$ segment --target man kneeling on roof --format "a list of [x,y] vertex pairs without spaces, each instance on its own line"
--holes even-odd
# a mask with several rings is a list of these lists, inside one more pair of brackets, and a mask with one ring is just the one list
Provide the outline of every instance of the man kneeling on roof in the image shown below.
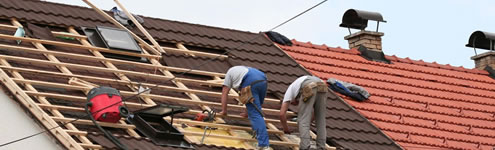
[[280,119],[285,133],[288,134],[290,133],[289,129],[287,125],[287,120],[286,113],[290,104],[297,105],[299,104],[298,108],[298,112],[297,121],[299,130],[300,138],[300,150],[310,149],[310,128],[314,110],[315,120],[316,118],[317,136],[316,143],[317,149],[325,149],[326,133],[326,119],[325,121],[326,102],[328,89],[326,85],[322,80],[317,77],[313,76],[302,76],[295,80],[288,88],[284,96],[282,103],[280,114]]
[[227,100],[228,94],[231,88],[237,89],[241,91],[239,99],[241,103],[245,104],[247,111],[248,118],[252,124],[252,128],[255,133],[258,143],[258,147],[261,149],[269,149],[269,139],[264,118],[261,109],[261,105],[263,104],[266,93],[267,87],[267,79],[264,73],[257,69],[249,67],[243,66],[234,66],[228,70],[225,76],[222,92],[221,103],[222,101],[222,112],[219,114],[227,115]]

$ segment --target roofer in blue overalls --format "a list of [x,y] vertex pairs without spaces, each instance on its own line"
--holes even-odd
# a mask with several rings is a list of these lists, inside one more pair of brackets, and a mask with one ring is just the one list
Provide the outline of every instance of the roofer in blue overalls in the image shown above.
[[295,80],[288,88],[284,96],[280,112],[280,118],[283,129],[286,134],[290,133],[287,123],[286,113],[288,109],[289,104],[298,105],[298,113],[297,120],[300,137],[300,149],[305,150],[310,148],[310,131],[311,121],[314,113],[314,117],[316,121],[317,135],[316,141],[316,145],[317,149],[325,149],[326,135],[326,121],[325,117],[327,93],[328,93],[328,89],[325,83],[320,78],[313,76],[302,76]]
[[[245,104],[247,111],[247,116],[250,121],[258,142],[258,149],[269,149],[269,139],[264,118],[261,109],[261,105],[263,104],[266,93],[267,87],[267,79],[264,73],[257,69],[249,67],[243,66],[234,66],[229,69],[226,74],[225,77],[222,90],[222,95],[221,99],[222,105],[222,110],[221,115],[227,115],[227,100],[228,94],[231,88],[236,89],[240,91],[239,102]],[[245,112],[240,115],[246,117]]]

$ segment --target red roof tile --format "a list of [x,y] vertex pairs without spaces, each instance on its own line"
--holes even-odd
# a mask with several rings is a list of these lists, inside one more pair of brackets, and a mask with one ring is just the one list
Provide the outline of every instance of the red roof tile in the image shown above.
[[489,77],[486,71],[439,64],[435,62],[431,63],[393,56],[385,56],[393,63],[389,64],[370,61],[362,58],[356,50],[348,50],[300,42],[293,40],[294,46],[288,46],[278,45],[313,74],[325,79],[334,78],[359,85],[368,90],[372,96],[365,102],[354,101],[347,97],[343,96],[345,100],[405,149],[428,149],[432,148],[459,149],[492,149],[495,145],[495,85],[495,80]]

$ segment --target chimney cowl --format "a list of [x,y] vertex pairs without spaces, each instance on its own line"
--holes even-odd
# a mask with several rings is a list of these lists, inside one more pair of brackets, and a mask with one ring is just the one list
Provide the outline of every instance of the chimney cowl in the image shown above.
[[[471,47],[474,49],[475,55],[470,58],[475,61],[475,68],[483,70],[484,69],[488,68],[486,67],[495,68],[495,33],[486,32],[482,31],[475,31],[470,35],[468,43],[467,42],[466,47]],[[477,53],[477,48],[482,49],[488,50],[490,51],[480,54]]]
[[[344,27],[349,28],[364,30],[367,26],[368,22],[368,20],[373,20],[378,22],[376,23],[382,22],[386,22],[383,18],[381,14],[377,12],[372,12],[360,10],[353,9],[349,9],[344,13],[340,27]],[[377,26],[377,33],[378,31],[378,24]]]

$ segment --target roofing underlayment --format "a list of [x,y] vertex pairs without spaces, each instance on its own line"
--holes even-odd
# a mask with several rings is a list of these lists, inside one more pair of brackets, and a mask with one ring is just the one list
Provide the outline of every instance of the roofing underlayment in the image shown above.
[[356,49],[333,48],[322,45],[300,42],[293,40],[294,45],[290,46],[279,45],[284,50],[301,65],[315,75],[325,79],[334,78],[364,87],[372,96],[366,102],[358,102],[339,94],[343,98],[396,142],[406,149],[475,149],[492,150],[495,145],[495,85],[495,80],[489,77],[487,71],[453,66],[401,58],[394,56],[385,56],[392,64],[370,61],[360,56]]
[[[221,79],[228,68],[235,65],[243,65],[258,68],[266,73],[269,80],[267,98],[263,106],[273,149],[297,148],[297,142],[291,142],[279,129],[278,113],[280,99],[288,85],[298,77],[308,73],[262,34],[253,33],[146,17],[143,25],[164,49],[167,53],[162,55],[125,53],[105,48],[94,47],[87,42],[87,37],[81,32],[80,27],[115,26],[92,9],[33,0],[3,0],[0,4],[0,74],[3,85],[44,127],[50,128],[80,117],[84,118],[55,129],[51,133],[66,148],[80,149],[85,148],[114,148],[112,144],[102,136],[85,115],[83,107],[86,102],[86,92],[95,85],[103,85],[117,88],[125,98],[137,93],[137,85],[152,87],[156,84],[161,84],[152,89],[150,94],[144,94],[128,100],[126,104],[132,111],[160,103],[190,107],[190,112],[175,116],[174,125],[186,135],[186,139],[192,143],[196,149],[219,149],[252,148],[251,142],[256,140],[240,135],[249,133],[251,129],[248,121],[238,115],[243,108],[231,100],[229,107],[229,115],[218,119],[216,123],[206,123],[189,120],[197,113],[209,109],[220,110]],[[397,145],[341,99],[333,95],[329,97],[327,117],[328,144],[332,147],[351,149],[401,149]],[[123,144],[133,148],[154,149],[170,149],[151,144],[149,140],[135,130],[135,126],[124,121],[116,123],[99,123],[119,138]],[[56,41],[42,39],[13,37],[15,30],[28,22],[41,26],[47,26],[52,31],[38,33],[47,35],[38,37],[62,36],[66,38],[55,38]],[[142,57],[149,59],[150,63],[136,62],[117,59],[105,58],[100,52]],[[209,126],[225,130],[210,134],[207,139],[216,138],[220,140],[199,144],[203,134],[202,129],[199,133],[197,127]],[[222,58],[213,61],[184,75],[179,73],[203,63],[213,57]],[[145,37],[135,27],[132,31],[141,37]],[[296,127],[296,122],[288,122],[292,128]],[[235,98],[237,93],[232,91],[230,96]],[[220,55],[227,50],[231,52],[227,55]],[[239,141],[243,143],[235,145],[228,145]],[[167,80],[177,75],[173,82]],[[18,46],[15,40],[23,40]]]

